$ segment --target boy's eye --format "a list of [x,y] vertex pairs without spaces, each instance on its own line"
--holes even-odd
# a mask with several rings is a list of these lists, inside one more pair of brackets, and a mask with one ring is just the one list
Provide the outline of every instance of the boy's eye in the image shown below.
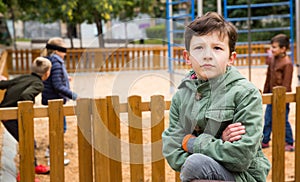
[[216,46],[215,48],[214,46],[214,49],[219,50],[224,50],[220,47]]

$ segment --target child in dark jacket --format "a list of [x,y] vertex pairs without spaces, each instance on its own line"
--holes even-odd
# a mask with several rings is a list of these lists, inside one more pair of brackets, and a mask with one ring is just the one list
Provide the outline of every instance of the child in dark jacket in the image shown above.
[[[64,103],[65,104],[69,99],[76,100],[77,98],[77,94],[71,91],[70,88],[69,80],[71,79],[68,75],[67,71],[64,64],[64,58],[66,54],[67,48],[66,50],[66,45],[63,39],[58,37],[55,37],[50,39],[46,45],[46,50],[44,54],[50,60],[52,64],[51,73],[48,79],[44,81],[45,88],[42,93],[42,104],[44,105],[48,105],[48,100],[59,99],[63,99]],[[67,128],[66,117],[64,117],[64,132],[66,132]],[[49,149],[45,152],[45,157],[49,157]],[[69,160],[65,158],[64,163],[65,165],[69,164]]]
[[[38,57],[33,61],[32,66],[32,73],[27,75],[23,75],[10,80],[4,80],[0,81],[0,89],[6,90],[4,97],[0,105],[0,107],[18,107],[18,101],[35,101],[35,97],[44,90],[43,80],[45,80],[49,77],[51,68],[51,62],[47,59],[42,57]],[[19,142],[18,124],[18,120],[3,120],[2,122],[10,134]],[[38,174],[48,174],[50,171],[49,167],[41,165],[37,165],[36,158],[35,161],[35,172]],[[17,181],[21,180],[20,179],[20,175],[17,176]]]

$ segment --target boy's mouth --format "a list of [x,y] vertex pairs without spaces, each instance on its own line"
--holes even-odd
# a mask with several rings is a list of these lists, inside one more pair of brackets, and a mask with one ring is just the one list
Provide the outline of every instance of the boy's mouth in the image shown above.
[[203,68],[207,68],[208,69],[214,67],[212,64],[204,64],[199,67]]

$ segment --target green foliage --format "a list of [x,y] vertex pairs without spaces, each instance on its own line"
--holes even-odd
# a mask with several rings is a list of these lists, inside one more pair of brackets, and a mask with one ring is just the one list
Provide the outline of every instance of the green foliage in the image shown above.
[[153,26],[146,29],[146,34],[148,38],[152,39],[156,39],[165,40],[166,38],[166,28],[164,24],[160,24],[162,25]]
[[0,13],[2,13],[3,14],[7,12],[7,7],[5,3],[1,0],[0,1]]

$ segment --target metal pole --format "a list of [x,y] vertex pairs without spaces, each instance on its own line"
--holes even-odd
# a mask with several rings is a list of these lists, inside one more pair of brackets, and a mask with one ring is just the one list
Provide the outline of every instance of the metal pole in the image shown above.
[[217,10],[218,14],[220,14],[221,16],[222,12],[222,7],[221,3],[222,5],[221,0],[217,0]]
[[248,56],[249,72],[249,81],[251,81],[251,51],[252,53],[251,44],[251,5],[250,7],[251,3],[251,0],[248,0]]
[[299,0],[296,0],[296,46],[297,60],[296,60],[298,68],[298,85],[300,85],[300,71],[299,67],[300,61],[300,4]]
[[167,28],[168,46],[168,68],[170,80],[170,93],[174,93],[175,87],[174,89],[173,82],[174,84],[173,61],[173,48],[172,48],[174,43],[173,40],[173,19],[172,17],[173,15],[172,0],[167,0],[166,6],[167,5],[166,9],[167,17]]
[[198,17],[202,16],[203,14],[203,0],[197,0],[197,13]]

